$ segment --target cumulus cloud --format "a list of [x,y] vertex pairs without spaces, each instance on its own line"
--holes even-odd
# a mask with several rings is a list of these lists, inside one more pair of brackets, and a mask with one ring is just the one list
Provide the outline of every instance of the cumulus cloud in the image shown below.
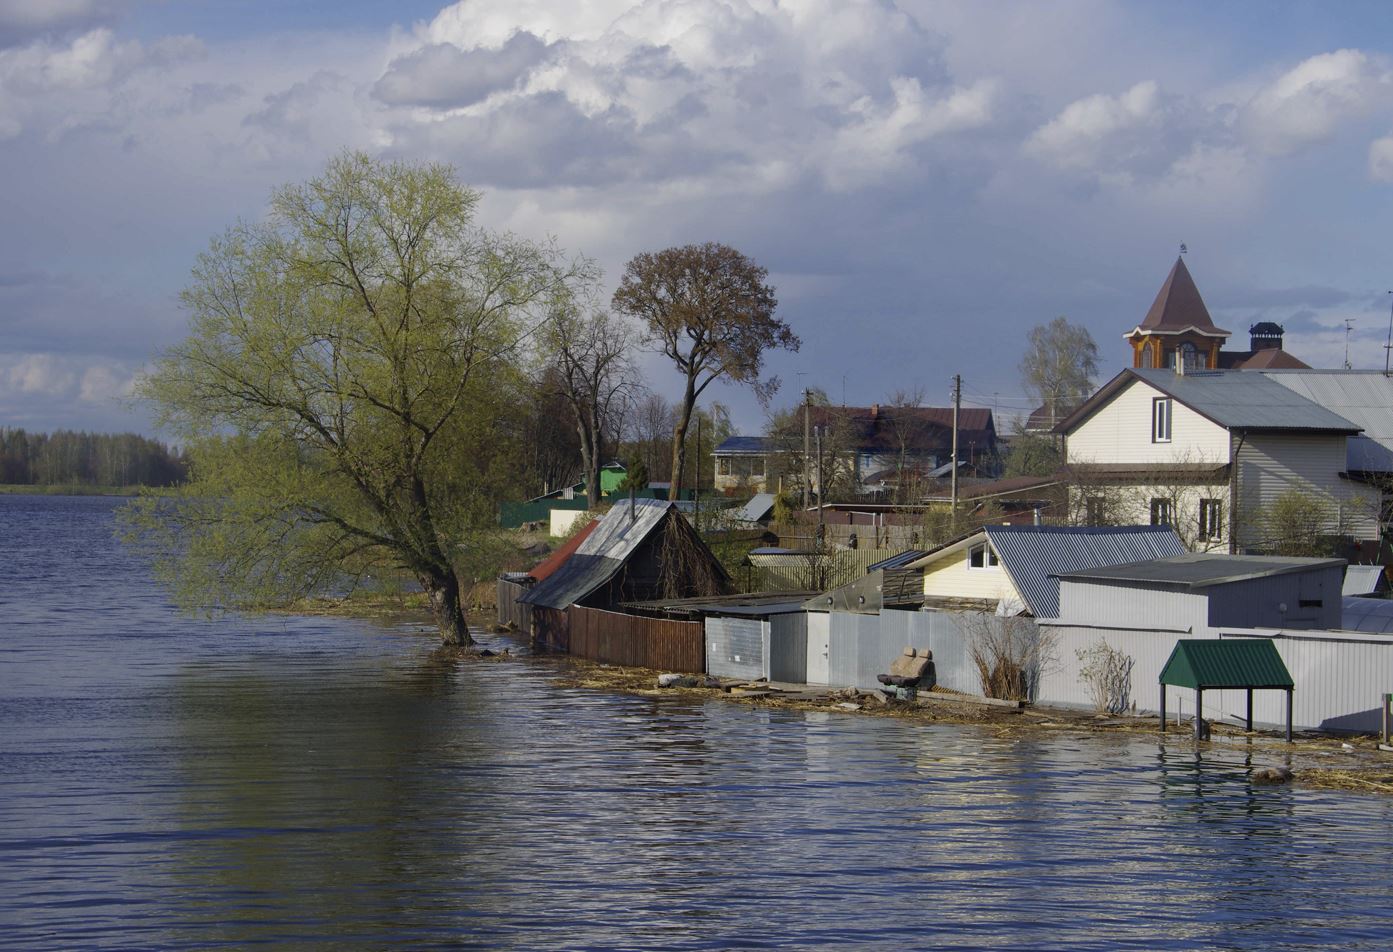
[[126,81],[144,71],[158,70],[202,55],[204,47],[196,38],[185,36],[163,38],[150,44],[118,40],[110,28],[99,27],[66,41],[37,40],[27,45],[0,50],[0,137],[15,138],[30,123],[46,125],[50,130],[67,131],[92,122],[105,122]]
[[467,51],[447,43],[431,44],[393,60],[374,88],[374,94],[383,102],[393,105],[419,105],[435,107],[466,106],[486,98],[493,92],[515,87],[535,68],[544,62],[550,54],[549,46],[531,33],[519,31],[497,49],[479,48]]
[[1157,137],[1163,130],[1163,115],[1158,84],[1148,80],[1136,84],[1120,95],[1095,94],[1071,103],[1027,140],[1026,149],[1060,166],[1068,168],[1092,168],[1106,157],[1113,162],[1125,159],[1153,146]]
[[1309,57],[1263,88],[1242,108],[1241,125],[1248,138],[1261,150],[1279,155],[1328,138],[1346,121],[1367,115],[1393,101],[1393,77],[1383,59],[1351,48]]
[[1385,182],[1393,182],[1393,135],[1379,138],[1370,144],[1368,152],[1368,166],[1370,177],[1376,181]]
[[106,0],[0,0],[0,46],[12,45],[48,33],[79,28],[86,28],[106,21],[124,5]]
[[[953,83],[942,66],[942,42],[892,2],[814,0],[777,4],[756,0],[652,0],[563,4],[478,0],[445,9],[394,56],[373,92],[389,110],[383,120],[398,150],[437,149],[450,143],[477,143],[461,167],[478,184],[536,184],[549,175],[555,184],[592,186],[630,179],[706,180],[721,189],[736,181],[782,187],[811,178],[840,189],[905,174],[932,164],[926,146],[991,124],[996,88],[989,78]],[[555,123],[550,129],[531,128],[540,118]]]

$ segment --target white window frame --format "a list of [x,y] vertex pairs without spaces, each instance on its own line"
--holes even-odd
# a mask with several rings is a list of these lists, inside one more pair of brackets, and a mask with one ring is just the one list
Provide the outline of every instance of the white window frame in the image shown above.
[[1199,509],[1199,539],[1205,541],[1215,541],[1223,538],[1223,501],[1216,498],[1205,498],[1200,500]]
[[[987,571],[999,568],[999,558],[993,547],[989,541],[985,541],[970,547],[968,551],[967,564],[968,569],[972,571]],[[982,565],[973,565],[974,556],[982,555]]]
[[1172,397],[1155,397],[1152,402],[1152,412],[1151,435],[1153,443],[1170,443],[1172,439],[1173,407]]
[[1164,525],[1169,526],[1174,526],[1174,514],[1171,500],[1164,497],[1153,497],[1150,501],[1150,524],[1154,526]]

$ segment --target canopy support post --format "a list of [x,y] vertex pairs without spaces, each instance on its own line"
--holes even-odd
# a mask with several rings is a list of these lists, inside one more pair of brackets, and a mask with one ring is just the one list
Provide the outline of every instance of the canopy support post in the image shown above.
[[1253,730],[1253,688],[1248,688],[1246,692],[1246,699],[1247,703],[1246,714],[1246,731],[1250,734]]

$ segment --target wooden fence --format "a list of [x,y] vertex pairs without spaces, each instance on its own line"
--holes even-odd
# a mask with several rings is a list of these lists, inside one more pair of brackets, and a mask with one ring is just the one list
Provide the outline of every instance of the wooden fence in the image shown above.
[[497,623],[501,625],[513,625],[518,631],[529,632],[532,624],[532,605],[518,603],[517,599],[530,588],[532,583],[527,584],[501,577],[496,582]]
[[566,612],[570,654],[596,661],[627,666],[652,668],[670,672],[704,673],[705,669],[705,645],[703,623],[658,619],[572,606]]

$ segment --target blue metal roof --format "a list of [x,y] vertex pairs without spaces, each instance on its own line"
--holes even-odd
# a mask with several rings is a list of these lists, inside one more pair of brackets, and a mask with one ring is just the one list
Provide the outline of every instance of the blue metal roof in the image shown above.
[[717,455],[730,455],[746,453],[755,454],[771,453],[775,448],[772,440],[762,436],[731,436],[722,442],[713,452]]
[[1004,567],[1033,615],[1038,618],[1053,618],[1058,616],[1059,582],[1057,576],[1061,573],[1179,555],[1187,551],[1176,532],[1168,526],[1083,527],[1039,526],[987,526],[985,530]]

